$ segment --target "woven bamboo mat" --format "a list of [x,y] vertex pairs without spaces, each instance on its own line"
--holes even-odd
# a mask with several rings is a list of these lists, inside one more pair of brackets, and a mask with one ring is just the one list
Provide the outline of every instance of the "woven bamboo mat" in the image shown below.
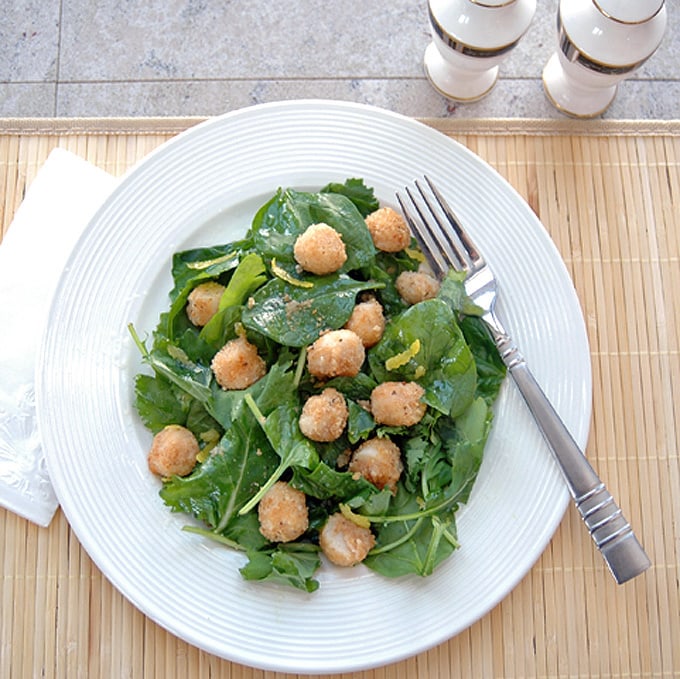
[[[571,506],[542,558],[511,594],[475,625],[442,645],[392,666],[350,675],[367,679],[402,677],[680,677],[680,475],[677,397],[680,393],[680,122],[474,121],[428,120],[429,124],[467,145],[504,175],[539,215],[561,252],[579,294],[589,334],[594,380],[593,421],[587,454],[621,504],[654,563],[649,572],[621,587],[614,584]],[[29,677],[264,678],[289,676],[242,667],[197,650],[158,627],[124,599],[89,560],[60,512],[46,530],[0,509],[0,607],[0,677],[18,679]],[[116,175],[196,119],[0,120],[0,235],[5,233],[28,185],[53,146],[65,147]]]

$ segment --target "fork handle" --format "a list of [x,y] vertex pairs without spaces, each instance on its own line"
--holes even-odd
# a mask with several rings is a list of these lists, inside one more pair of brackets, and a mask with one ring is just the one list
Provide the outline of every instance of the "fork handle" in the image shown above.
[[582,452],[531,372],[521,354],[506,334],[496,332],[491,328],[499,352],[535,419],[559,466],[576,505],[597,547],[602,554],[617,583],[621,584],[637,576],[650,567],[651,562],[617,504]]

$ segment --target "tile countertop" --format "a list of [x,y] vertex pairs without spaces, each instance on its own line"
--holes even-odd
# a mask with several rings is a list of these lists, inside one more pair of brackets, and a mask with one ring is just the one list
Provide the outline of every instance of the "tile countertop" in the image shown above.
[[[541,0],[529,31],[503,65],[499,81],[490,95],[476,104],[456,105],[436,93],[423,74],[422,56],[430,38],[425,0],[347,0],[341,3],[315,3],[303,0],[237,3],[214,0],[150,0],[144,3],[122,3],[118,0],[41,0],[12,0],[0,16],[0,117],[147,116],[213,115],[257,103],[294,98],[329,98],[369,103],[415,117],[490,117],[561,118],[542,92],[541,70],[554,49],[557,0]],[[603,117],[623,119],[680,119],[680,16],[668,2],[669,25],[662,46],[634,76],[620,85],[618,96]]]

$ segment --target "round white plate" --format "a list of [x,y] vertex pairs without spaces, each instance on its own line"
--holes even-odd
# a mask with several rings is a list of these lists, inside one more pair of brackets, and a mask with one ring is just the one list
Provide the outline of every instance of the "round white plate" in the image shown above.
[[510,380],[504,386],[496,406],[496,419],[482,468],[469,503],[459,514],[460,549],[429,578],[384,579],[361,566],[354,569],[321,568],[319,591],[310,595],[290,589],[243,581],[237,569],[246,561],[242,555],[181,530],[187,518],[169,512],[158,497],[159,483],[146,468],[146,453],[151,439],[133,410],[133,379],[143,366],[125,326],[132,321],[141,334],[151,331],[168,300],[171,254],[182,248],[228,242],[244,234],[256,209],[280,186],[311,188],[352,177],[363,177],[384,204],[395,205],[394,191],[427,173],[441,188],[497,273],[501,287],[500,311],[543,386],[580,445],[586,442],[590,417],[591,379],[587,339],[578,300],[559,254],[534,213],[504,179],[468,149],[416,121],[372,107],[330,101],[295,101],[252,107],[209,120],[172,139],[133,168],[95,216],[73,252],[53,303],[37,371],[39,420],[51,478],[65,514],[84,548],[108,579],[147,616],[186,641],[219,656],[258,668],[301,673],[344,672],[379,666],[411,656],[450,638],[482,617],[520,581],[547,545],[565,510],[568,495],[542,439]]

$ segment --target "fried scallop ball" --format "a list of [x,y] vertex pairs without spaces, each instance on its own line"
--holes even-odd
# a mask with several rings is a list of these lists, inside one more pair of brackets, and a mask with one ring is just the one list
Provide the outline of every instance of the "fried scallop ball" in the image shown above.
[[199,451],[199,444],[193,433],[188,429],[179,425],[168,425],[154,436],[147,460],[150,471],[162,477],[179,476],[186,476],[193,470]]
[[282,481],[277,481],[262,498],[258,506],[258,517],[260,525],[260,533],[268,540],[272,542],[289,542],[299,538],[307,529],[309,524],[305,493]]
[[317,223],[309,226],[296,240],[294,247],[294,257],[297,263],[306,271],[319,275],[324,275],[332,273],[340,269],[347,259],[345,245],[340,234],[330,226],[324,223]]
[[439,281],[429,274],[423,272],[403,271],[397,278],[395,282],[396,287],[399,294],[407,303],[412,305],[422,301],[436,297],[439,291],[440,285]]
[[334,388],[326,388],[320,394],[311,396],[304,404],[299,420],[300,431],[308,438],[317,442],[331,442],[340,437],[347,423],[348,417],[348,408],[343,395]]
[[187,299],[186,313],[191,323],[200,327],[205,326],[216,313],[219,309],[220,300],[225,289],[224,286],[214,281],[210,281],[205,283],[200,284],[192,290]]
[[257,348],[243,336],[228,342],[216,353],[211,362],[211,368],[218,383],[223,389],[230,390],[246,389],[266,374],[266,362],[258,355]]
[[426,412],[426,404],[420,400],[426,391],[416,382],[385,382],[374,388],[371,393],[370,406],[371,412],[377,423],[392,426],[411,426],[419,422]]
[[394,253],[400,251],[409,246],[411,239],[411,235],[408,227],[402,216],[390,207],[383,207],[365,217],[365,222],[372,237],[375,247],[382,251]]
[[349,466],[349,472],[358,473],[371,483],[380,489],[388,488],[392,493],[396,493],[396,485],[401,475],[403,468],[400,449],[394,442],[386,438],[372,438],[361,444],[353,454]]
[[358,303],[354,308],[351,315],[344,327],[353,331],[360,337],[365,348],[370,348],[379,342],[382,337],[385,327],[385,319],[382,305],[374,298]]
[[353,566],[364,560],[375,544],[375,538],[370,529],[361,527],[351,521],[340,513],[335,513],[329,517],[319,534],[319,544],[326,557],[334,564],[340,566]]
[[365,358],[365,350],[361,338],[353,331],[346,329],[340,329],[323,333],[309,348],[307,354],[307,364],[310,374],[319,379],[329,379],[335,377],[353,377],[358,374]]

